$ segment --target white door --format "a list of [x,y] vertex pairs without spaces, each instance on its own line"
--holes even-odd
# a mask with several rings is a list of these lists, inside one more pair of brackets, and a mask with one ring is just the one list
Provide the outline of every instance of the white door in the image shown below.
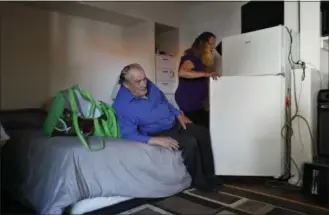
[[210,82],[210,126],[215,166],[216,175],[247,176],[269,176],[280,177],[284,170],[284,143],[281,134],[281,129],[284,123],[284,86],[285,78],[278,76],[251,76],[247,77],[239,76],[222,76],[219,80]]

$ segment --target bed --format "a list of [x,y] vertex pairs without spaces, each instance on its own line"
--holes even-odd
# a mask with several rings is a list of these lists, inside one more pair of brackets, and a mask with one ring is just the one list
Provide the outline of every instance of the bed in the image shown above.
[[[191,182],[190,176],[187,172],[179,152],[172,152],[163,148],[138,143],[126,140],[106,139],[105,149],[97,152],[89,152],[76,137],[56,137],[48,138],[43,135],[42,125],[46,114],[40,110],[30,109],[18,111],[0,111],[0,120],[7,132],[11,138],[2,149],[2,188],[6,189],[15,199],[32,208],[40,214],[61,214],[65,211],[74,214],[81,214],[133,198],[157,198],[166,197],[177,193],[189,187]],[[99,142],[99,138],[92,136],[89,140],[90,144],[96,146]]]

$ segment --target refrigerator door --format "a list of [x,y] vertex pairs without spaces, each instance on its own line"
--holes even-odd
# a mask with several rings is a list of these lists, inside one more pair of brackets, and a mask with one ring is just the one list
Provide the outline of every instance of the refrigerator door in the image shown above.
[[284,106],[285,96],[284,92],[285,78],[278,76],[222,76],[219,80],[210,82],[210,126],[215,166],[215,171],[216,175],[238,176],[270,176],[277,177],[281,176],[284,171],[284,142],[280,132],[284,123]]
[[283,41],[282,34],[285,27],[280,26],[233,36],[222,39],[223,53],[222,57],[223,61],[222,69],[223,67],[222,75],[227,76],[249,75],[272,74],[282,73],[284,69],[283,67],[282,56],[285,52],[282,52]]

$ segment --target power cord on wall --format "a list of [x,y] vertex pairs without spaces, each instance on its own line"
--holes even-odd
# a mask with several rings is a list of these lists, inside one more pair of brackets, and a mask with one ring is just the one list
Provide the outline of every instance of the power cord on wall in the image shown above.
[[[308,67],[305,65],[309,64],[310,66],[310,64],[303,61],[299,60],[296,62],[293,61],[291,53],[291,49],[293,41],[291,31],[286,27],[287,30],[289,34],[291,42],[290,43],[290,59],[291,65],[290,63],[293,72],[294,80],[294,85],[293,83],[294,90],[294,94],[295,106],[296,110],[295,115],[292,116],[291,121],[291,123],[294,119],[299,118],[303,120],[307,124],[310,136],[313,149],[313,160],[315,161],[317,158],[318,157],[317,152],[315,149],[315,140],[313,137],[312,131],[310,127],[309,123],[303,116],[299,115],[299,100],[301,95],[302,89],[302,83],[300,89],[300,94],[298,98],[297,99],[296,80],[295,73],[295,69],[294,65],[299,65],[302,67],[303,73],[301,79],[301,81],[304,81],[305,77],[305,69]],[[322,77],[320,71],[316,69],[317,73],[318,71],[320,82],[320,88],[322,88]],[[292,133],[293,135],[293,130]]]
[[[305,79],[306,62],[300,60],[294,61],[292,57],[292,45],[293,43],[292,30],[290,30],[285,26],[286,29],[289,34],[290,40],[290,44],[288,58],[289,63],[292,70],[293,80],[293,85],[294,91],[293,96],[295,103],[295,114],[290,117],[289,112],[291,111],[291,107],[289,104],[286,108],[286,113],[287,119],[285,124],[281,130],[281,134],[285,139],[287,144],[287,148],[291,152],[291,140],[294,135],[294,131],[292,127],[292,123],[295,119],[299,118],[303,120],[306,124],[308,128],[311,140],[313,152],[313,160],[317,160],[317,156],[315,148],[315,144],[313,136],[312,131],[308,122],[305,117],[301,116],[299,113],[299,102],[301,95],[302,89],[302,85],[301,83],[299,95],[297,98],[296,85],[296,81],[295,66],[301,66],[303,71],[301,81],[304,81]],[[269,181],[265,184],[276,187],[281,187],[287,189],[299,190],[300,188],[292,187],[289,183],[285,182],[294,177],[291,173],[290,169],[290,162],[287,163],[287,160],[285,160],[285,167],[290,171],[285,173],[282,177],[279,178],[279,181]],[[302,179],[302,174],[296,162],[292,157],[290,152],[290,154],[288,155],[291,160],[296,168],[298,173],[298,181],[294,185],[299,185]],[[300,125],[298,120],[299,136],[299,140],[302,141],[300,130]],[[321,73],[317,70],[319,74],[321,89],[322,87],[322,80]],[[304,144],[301,142],[302,146]]]

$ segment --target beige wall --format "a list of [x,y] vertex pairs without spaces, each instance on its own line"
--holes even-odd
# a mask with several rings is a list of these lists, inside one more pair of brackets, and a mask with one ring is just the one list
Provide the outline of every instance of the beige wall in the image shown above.
[[240,15],[240,7],[246,2],[207,2],[198,5],[192,6],[185,10],[184,17],[181,25],[180,44],[180,50],[181,52],[191,45],[194,39],[200,34],[205,31],[209,31],[213,33],[217,36],[218,40],[220,40],[224,37],[230,36],[241,32]]
[[[153,80],[153,63],[154,37],[154,30],[149,22],[144,22],[132,27],[125,28],[83,18],[56,13],[18,5],[5,5],[1,11],[2,26],[1,37],[1,108],[6,109],[32,107],[39,107],[47,99],[59,90],[69,87],[74,84],[79,84],[82,88],[91,92],[98,99],[111,103],[111,92],[117,81],[117,77],[123,66],[134,61],[142,64]],[[148,32],[147,37],[144,32]]]
[[164,24],[175,27],[179,27],[182,19],[183,14],[185,10],[188,6],[194,4],[189,2],[161,1],[155,2],[157,1],[151,2],[150,1],[144,2],[131,2],[109,1],[102,1],[104,2],[96,1],[80,1],[81,4],[86,4],[91,6],[101,8],[110,11],[115,11],[130,16],[147,20]]
[[50,33],[48,29],[48,25],[50,17],[47,13],[41,11],[27,10],[22,10],[18,8],[9,9],[8,7],[1,7],[1,16],[2,25],[1,32],[1,103],[3,108],[15,106],[21,107],[23,103],[27,106],[33,106],[41,100],[46,98],[50,90],[48,87],[50,84],[49,77],[50,55]]
[[128,63],[138,63],[142,65],[147,74],[149,79],[153,81],[155,80],[155,75],[154,71],[155,63],[155,57],[154,53],[155,47],[155,39],[154,32],[155,30],[154,23],[150,21],[145,21],[145,22],[129,27],[123,28],[124,50],[125,52],[124,61]]
[[[37,9],[15,5],[1,4],[0,11],[2,25],[1,38],[1,74],[0,83],[2,108],[36,107],[57,91],[77,83],[83,88],[92,92],[98,98],[110,103],[111,92],[117,80],[117,75],[125,64],[133,62],[141,63],[145,68],[151,80],[154,80],[154,51],[155,47],[154,28],[155,21],[173,26],[179,26],[179,47],[178,56],[192,43],[195,37],[203,31],[210,31],[216,34],[219,40],[224,37],[240,33],[240,6],[245,2],[213,2],[193,4],[188,4],[168,2],[154,3],[136,3],[132,4],[115,2],[94,3],[99,7],[109,9],[128,14],[132,11],[132,6],[136,6],[135,11],[132,15],[147,20],[136,25],[128,27],[122,27],[78,17],[69,16],[58,13],[44,11]],[[321,69],[325,83],[327,83],[328,67],[328,52],[321,50]],[[169,13],[168,9],[176,8]],[[156,12],[160,7],[162,12]],[[166,17],[170,18],[165,21]]]

